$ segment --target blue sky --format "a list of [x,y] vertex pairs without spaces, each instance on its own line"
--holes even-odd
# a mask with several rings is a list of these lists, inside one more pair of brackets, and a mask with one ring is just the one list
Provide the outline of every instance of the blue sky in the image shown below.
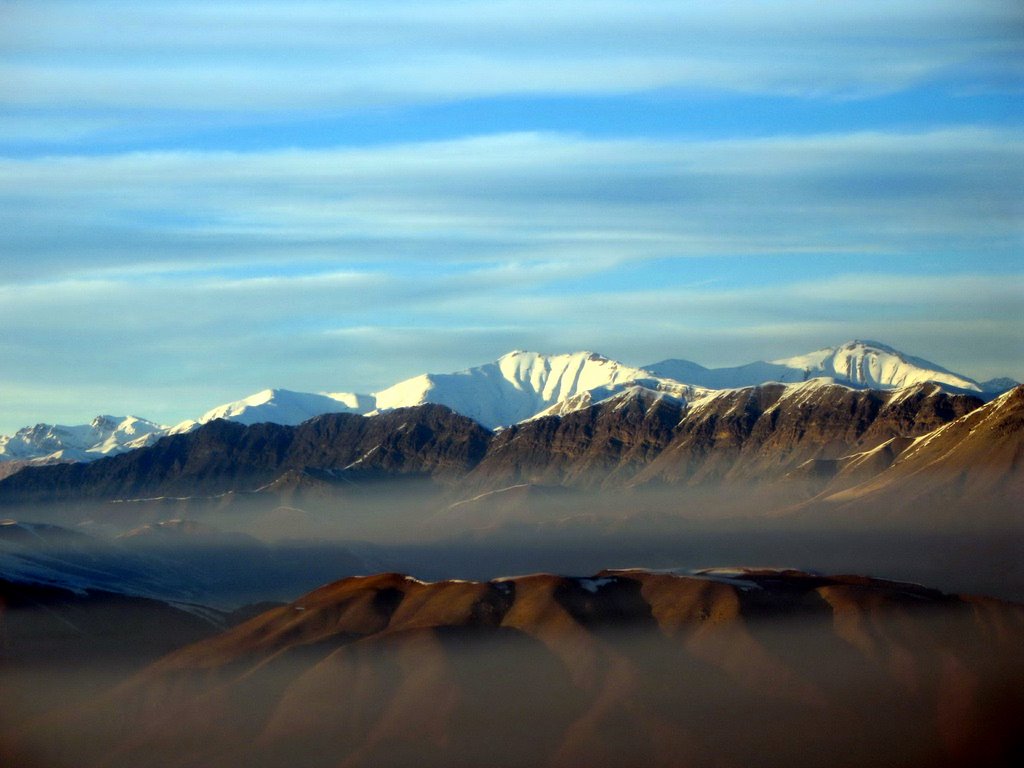
[[79,423],[98,413],[132,413],[171,423],[269,386],[318,391],[373,390],[422,371],[447,371],[485,362],[514,347],[556,352],[588,348],[638,365],[671,356],[720,366],[794,354],[857,337],[876,338],[970,376],[1024,375],[1024,7],[1018,2],[561,2],[33,2],[0,2],[0,371],[0,434],[40,421]]

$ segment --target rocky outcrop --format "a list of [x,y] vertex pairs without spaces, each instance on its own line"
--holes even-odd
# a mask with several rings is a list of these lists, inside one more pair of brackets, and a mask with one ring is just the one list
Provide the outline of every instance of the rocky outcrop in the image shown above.
[[688,411],[668,446],[637,477],[638,484],[653,481],[697,484],[712,481],[746,482],[775,480],[809,461],[831,461],[881,445],[890,439],[922,435],[939,425],[982,405],[979,399],[969,396],[948,394],[929,384],[894,393],[852,389],[818,380],[790,386],[771,385],[724,392],[702,401]]

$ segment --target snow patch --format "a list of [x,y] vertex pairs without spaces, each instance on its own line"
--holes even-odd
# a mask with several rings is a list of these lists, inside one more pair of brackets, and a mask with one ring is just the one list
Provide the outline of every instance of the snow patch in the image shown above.
[[596,594],[600,588],[616,582],[618,580],[614,577],[601,577],[599,578],[579,578],[575,580],[585,591]]

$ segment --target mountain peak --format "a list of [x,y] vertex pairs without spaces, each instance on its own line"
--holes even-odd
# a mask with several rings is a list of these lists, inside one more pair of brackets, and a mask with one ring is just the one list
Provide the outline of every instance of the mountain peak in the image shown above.
[[868,348],[892,354],[901,354],[894,348],[879,341],[867,339],[853,339],[840,345],[839,349]]
[[[602,399],[629,385],[651,381],[654,377],[649,371],[629,366],[588,350],[552,355],[514,349],[495,361],[451,374],[426,374],[406,380],[376,394],[377,409],[382,410],[428,402],[443,404],[470,417],[491,429],[524,421],[565,400],[588,404],[592,399],[584,393],[599,392]],[[689,389],[675,382],[663,381],[661,386],[676,390],[682,397]]]
[[861,388],[884,389],[897,389],[929,381],[966,391],[981,392],[981,387],[973,380],[951,372],[935,363],[905,354],[887,345],[874,341],[854,339],[834,348],[826,348],[803,355],[771,361],[771,364],[796,372],[803,372],[805,377],[826,376],[834,377],[838,382]]

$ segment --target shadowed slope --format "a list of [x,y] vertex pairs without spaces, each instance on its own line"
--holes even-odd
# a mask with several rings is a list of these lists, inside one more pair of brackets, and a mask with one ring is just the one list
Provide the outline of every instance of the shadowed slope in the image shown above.
[[996,601],[961,598],[918,587],[854,577],[823,577],[788,571],[714,570],[688,577],[639,571],[607,571],[586,579],[538,575],[498,581],[423,583],[394,573],[341,580],[164,659],[94,705],[62,715],[64,743],[54,742],[45,723],[20,735],[16,755],[54,765],[422,766],[833,765],[984,765],[1005,762],[1021,744],[1011,725],[1022,711],[1024,608]]
[[1019,386],[983,406],[909,443],[886,469],[863,482],[847,487],[832,488],[805,506],[811,514],[828,515],[830,520],[871,521],[895,526],[918,525],[926,521],[929,526],[1024,533],[1024,522],[1020,515],[1020,505],[1024,495],[1024,386]]

